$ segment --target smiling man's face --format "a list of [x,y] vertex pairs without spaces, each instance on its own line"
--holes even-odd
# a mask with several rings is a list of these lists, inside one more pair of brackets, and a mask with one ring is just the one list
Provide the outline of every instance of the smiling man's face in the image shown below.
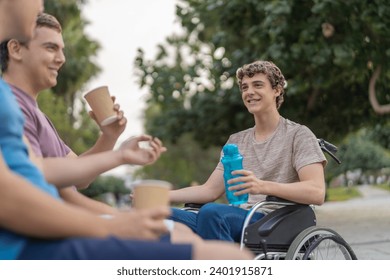
[[277,89],[273,89],[266,75],[261,73],[257,73],[253,77],[243,76],[241,86],[242,99],[249,112],[253,114],[257,112],[263,111],[269,108],[274,109],[276,108],[276,97],[279,95],[279,91]]

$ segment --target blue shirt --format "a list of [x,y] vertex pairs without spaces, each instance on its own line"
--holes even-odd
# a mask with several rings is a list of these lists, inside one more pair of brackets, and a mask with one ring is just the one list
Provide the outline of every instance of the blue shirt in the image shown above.
[[[44,176],[36,166],[30,161],[28,153],[27,147],[23,141],[23,134],[24,118],[16,100],[9,87],[1,78],[0,81],[0,149],[5,162],[14,173],[18,174],[26,179],[38,188],[59,200],[59,195],[57,190],[54,186],[47,183]],[[16,259],[26,243],[28,237],[17,234],[0,226],[0,259]]]

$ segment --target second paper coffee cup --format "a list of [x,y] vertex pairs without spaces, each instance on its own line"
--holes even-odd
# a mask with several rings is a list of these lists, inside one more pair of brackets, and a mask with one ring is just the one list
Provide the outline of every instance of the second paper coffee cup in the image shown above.
[[137,209],[144,209],[153,208],[161,206],[169,206],[169,192],[173,186],[168,182],[160,180],[142,180],[134,183],[133,186],[134,198],[133,207]]

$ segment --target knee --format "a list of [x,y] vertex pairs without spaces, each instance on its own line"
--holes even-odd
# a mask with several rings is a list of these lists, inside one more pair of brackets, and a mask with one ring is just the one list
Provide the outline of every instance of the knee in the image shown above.
[[171,242],[174,243],[186,243],[195,244],[202,241],[202,240],[198,235],[194,233],[192,229],[185,225],[180,223],[175,223],[174,228],[171,234]]
[[171,208],[171,213],[170,218],[172,219],[179,218],[179,219],[184,216],[187,215],[187,212],[181,209],[177,208]]
[[197,244],[193,248],[193,259],[198,260],[196,259],[205,260],[253,260],[254,256],[249,250],[245,248],[242,250],[235,244],[219,241],[204,241],[203,243]]
[[198,220],[201,219],[209,220],[213,219],[217,219],[221,218],[224,212],[223,208],[224,205],[213,203],[208,203],[201,208],[198,214]]

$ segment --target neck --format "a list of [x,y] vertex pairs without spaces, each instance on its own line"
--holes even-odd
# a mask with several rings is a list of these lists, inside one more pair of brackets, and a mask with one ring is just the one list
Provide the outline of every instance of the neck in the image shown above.
[[13,75],[7,72],[3,74],[3,79],[9,84],[18,88],[36,100],[37,100],[38,95],[38,91],[34,89],[31,85],[32,83],[30,82],[21,75]]
[[255,136],[257,141],[264,141],[270,137],[274,132],[278,126],[280,119],[280,115],[278,111],[274,112],[275,113],[259,116],[255,116]]

